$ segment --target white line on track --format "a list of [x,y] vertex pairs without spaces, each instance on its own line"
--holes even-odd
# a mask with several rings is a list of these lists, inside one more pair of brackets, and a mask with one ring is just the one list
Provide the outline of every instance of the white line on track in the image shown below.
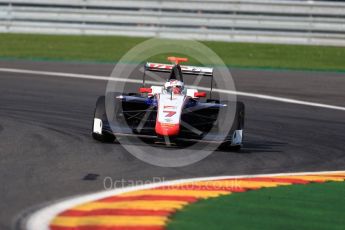
[[302,175],[306,174],[311,175],[320,174],[341,173],[345,173],[345,171],[325,171],[321,172],[311,172],[289,173],[265,174],[248,175],[230,176],[203,177],[200,178],[184,179],[162,182],[130,187],[122,188],[99,192],[87,195],[75,197],[58,202],[54,204],[41,209],[37,211],[30,215],[26,221],[25,225],[27,230],[49,230],[49,225],[52,220],[60,213],[66,210],[75,206],[96,200],[105,198],[111,196],[118,195],[127,192],[158,187],[161,186],[170,186],[182,183],[189,183],[199,181],[217,180],[226,179],[237,179],[251,177],[285,176]]
[[[82,79],[97,80],[103,80],[107,81],[109,80],[122,82],[135,83],[141,83],[142,81],[138,79],[130,79],[110,77],[104,76],[94,75],[80,74],[68,73],[45,71],[30,70],[22,69],[4,68],[0,68],[0,72],[16,73],[36,75],[44,76],[61,77]],[[237,91],[228,90],[220,89],[214,89],[215,93],[216,92],[241,96],[261,99],[281,102],[286,103],[302,105],[335,110],[345,111],[345,107],[313,102],[292,99],[267,95],[252,93]],[[150,84],[154,84],[158,82],[152,81],[145,81]],[[199,89],[204,90],[209,90],[205,87],[196,87]]]

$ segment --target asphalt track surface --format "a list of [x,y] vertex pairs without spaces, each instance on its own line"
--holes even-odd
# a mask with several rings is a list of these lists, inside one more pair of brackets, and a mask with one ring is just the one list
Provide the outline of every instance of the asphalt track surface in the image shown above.
[[[66,197],[102,190],[104,177],[131,182],[131,180],[163,180],[208,176],[292,172],[331,170],[345,170],[345,112],[335,110],[278,102],[247,97],[239,97],[246,105],[246,120],[244,148],[240,153],[233,152],[217,151],[198,163],[180,168],[165,168],[149,165],[135,158],[118,144],[104,144],[94,141],[90,134],[94,108],[97,97],[105,93],[106,81],[39,76],[24,74],[0,72],[0,174],[1,178],[0,195],[0,229],[11,229],[24,211]],[[237,90],[246,92],[263,94],[341,106],[345,106],[345,73],[263,70],[246,70],[236,69],[231,71],[235,81]],[[94,64],[54,62],[0,61],[0,68],[14,68],[100,75],[109,76],[114,66],[110,64]],[[95,180],[84,180],[86,174],[97,174]]]

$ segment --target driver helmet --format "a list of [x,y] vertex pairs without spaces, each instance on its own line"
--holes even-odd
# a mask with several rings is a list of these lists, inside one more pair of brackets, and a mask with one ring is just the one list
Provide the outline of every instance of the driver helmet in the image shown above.
[[170,80],[165,83],[164,88],[168,93],[181,94],[184,88],[184,83],[180,81],[176,80]]

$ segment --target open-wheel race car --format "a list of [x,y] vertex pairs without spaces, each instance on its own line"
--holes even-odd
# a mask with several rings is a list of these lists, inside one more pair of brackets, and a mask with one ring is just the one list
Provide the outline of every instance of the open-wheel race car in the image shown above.
[[[225,101],[221,101],[210,97],[206,99],[207,93],[198,91],[197,87],[189,88],[184,83],[183,75],[195,75],[211,77],[210,95],[212,95],[213,81],[213,68],[182,65],[178,64],[188,60],[185,58],[171,57],[167,58],[175,64],[146,63],[143,78],[143,86],[139,89],[139,93],[133,93],[113,92],[109,93],[105,96],[100,96],[97,101],[94,115],[92,135],[94,139],[104,142],[113,142],[117,139],[123,137],[136,137],[158,143],[166,143],[168,138],[168,145],[190,142],[208,142],[217,144],[221,148],[238,150],[242,147],[245,108],[243,102]],[[219,135],[216,127],[221,111],[230,107],[235,110],[234,115],[225,135]],[[154,85],[147,87],[145,81],[145,71],[169,72],[168,80],[162,85]],[[106,97],[110,98],[112,115],[107,110]],[[222,119],[231,119],[226,117],[222,117]]]

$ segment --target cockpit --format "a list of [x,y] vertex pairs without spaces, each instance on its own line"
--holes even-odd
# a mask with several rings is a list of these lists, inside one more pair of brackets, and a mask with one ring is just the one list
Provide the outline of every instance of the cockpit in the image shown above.
[[172,80],[167,81],[164,86],[164,91],[165,89],[166,93],[181,94],[183,93],[184,87],[184,83],[178,80],[176,80],[172,79]]

